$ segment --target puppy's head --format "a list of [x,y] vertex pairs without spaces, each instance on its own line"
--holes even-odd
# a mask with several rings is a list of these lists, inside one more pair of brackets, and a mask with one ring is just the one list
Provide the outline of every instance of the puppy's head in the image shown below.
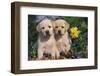
[[37,31],[43,34],[43,36],[49,36],[53,35],[53,26],[52,21],[48,19],[44,19],[44,20],[40,22],[37,26]]
[[64,20],[60,19],[58,20],[57,20],[53,23],[55,23],[54,26],[54,31],[56,35],[64,35],[67,30],[68,30],[69,26],[69,24]]

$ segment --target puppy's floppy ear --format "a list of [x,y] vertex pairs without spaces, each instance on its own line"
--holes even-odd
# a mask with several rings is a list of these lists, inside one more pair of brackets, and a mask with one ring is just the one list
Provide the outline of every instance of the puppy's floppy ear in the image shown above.
[[40,32],[40,24],[38,24],[36,28],[37,31]]
[[69,23],[65,21],[64,23],[66,26],[67,31],[69,28]]

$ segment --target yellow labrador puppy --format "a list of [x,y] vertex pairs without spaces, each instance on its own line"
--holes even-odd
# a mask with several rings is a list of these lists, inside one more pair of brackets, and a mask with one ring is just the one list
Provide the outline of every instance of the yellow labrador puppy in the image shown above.
[[66,56],[67,54],[67,53],[70,49],[71,46],[69,42],[68,36],[68,32],[67,31],[69,27],[69,25],[66,21],[62,19],[59,19],[53,22],[56,23],[54,25],[54,29],[56,42],[57,47],[60,53],[62,53],[63,52]]
[[44,20],[40,22],[37,26],[37,31],[39,32],[38,39],[38,57],[39,61],[40,59],[44,59],[43,58],[44,53],[49,54],[51,54],[51,57],[52,59],[59,58],[59,52],[57,48],[54,36],[53,28],[53,24],[51,20],[47,19],[44,19]]

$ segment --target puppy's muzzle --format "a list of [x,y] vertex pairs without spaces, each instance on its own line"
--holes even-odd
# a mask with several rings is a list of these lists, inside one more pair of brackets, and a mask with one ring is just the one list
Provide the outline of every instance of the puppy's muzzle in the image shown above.
[[58,34],[62,35],[61,34],[61,30],[58,30]]
[[46,34],[46,35],[50,35],[50,33],[47,29]]

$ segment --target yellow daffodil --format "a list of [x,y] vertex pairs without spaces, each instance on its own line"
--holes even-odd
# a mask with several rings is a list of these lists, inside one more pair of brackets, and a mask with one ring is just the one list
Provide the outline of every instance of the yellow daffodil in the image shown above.
[[80,32],[77,27],[72,27],[70,30],[70,34],[73,39],[78,38],[78,37],[80,33]]

